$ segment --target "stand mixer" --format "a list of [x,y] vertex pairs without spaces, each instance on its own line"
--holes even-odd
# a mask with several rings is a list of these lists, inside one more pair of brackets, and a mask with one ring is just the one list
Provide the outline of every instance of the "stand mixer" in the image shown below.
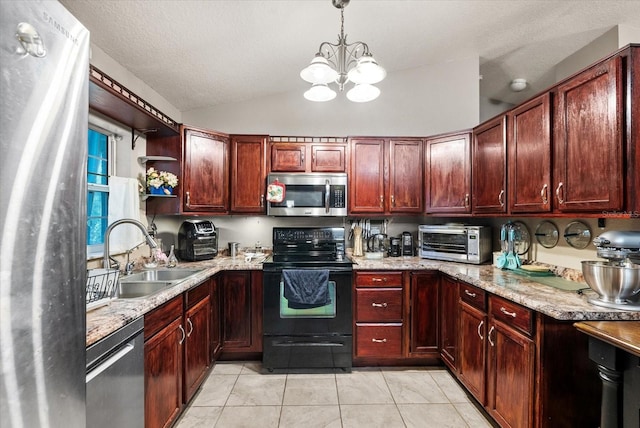
[[582,268],[585,280],[590,287],[598,294],[599,298],[588,299],[590,303],[611,308],[631,310],[640,310],[640,231],[608,231],[595,238],[593,242],[597,249],[597,255],[608,261],[582,261]]

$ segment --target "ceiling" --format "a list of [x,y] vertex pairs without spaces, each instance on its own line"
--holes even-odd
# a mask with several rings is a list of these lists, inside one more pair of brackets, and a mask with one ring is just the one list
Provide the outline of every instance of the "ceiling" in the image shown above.
[[[336,42],[340,27],[340,12],[327,0],[200,0],[127,1],[115,0],[60,0],[90,30],[92,42],[161,95],[182,112],[293,91],[303,92],[309,87],[299,76],[299,71],[308,64],[322,41]],[[472,57],[480,57],[480,96],[516,104],[555,83],[553,66],[619,24],[640,29],[640,1],[525,1],[515,0],[501,1],[353,0],[345,10],[345,30],[348,42],[364,41],[387,73]],[[526,78],[530,85],[523,93],[513,93],[507,88],[512,78]]]

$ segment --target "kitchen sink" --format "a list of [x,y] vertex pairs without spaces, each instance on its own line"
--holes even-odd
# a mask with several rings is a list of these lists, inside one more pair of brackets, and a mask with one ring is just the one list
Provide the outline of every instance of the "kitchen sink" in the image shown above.
[[162,269],[158,270],[150,270],[137,273],[122,277],[120,279],[117,292],[117,297],[122,299],[137,298],[147,296],[159,292],[179,283],[190,276],[200,272],[200,270],[176,269]]
[[121,281],[119,285],[117,294],[118,298],[132,298],[143,297],[160,291],[175,284],[175,282],[167,281]]
[[158,281],[175,281],[182,280],[196,273],[200,272],[200,270],[176,269],[161,269],[157,270],[150,270],[137,273],[122,277],[121,276],[121,282],[149,281],[151,282]]

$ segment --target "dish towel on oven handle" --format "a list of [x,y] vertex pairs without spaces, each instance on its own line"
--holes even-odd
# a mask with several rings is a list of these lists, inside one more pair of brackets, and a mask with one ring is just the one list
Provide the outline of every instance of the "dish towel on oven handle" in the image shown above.
[[284,296],[288,301],[288,307],[294,309],[307,309],[319,307],[327,305],[331,303],[329,288],[329,270],[297,269],[283,269],[282,275],[284,286]]

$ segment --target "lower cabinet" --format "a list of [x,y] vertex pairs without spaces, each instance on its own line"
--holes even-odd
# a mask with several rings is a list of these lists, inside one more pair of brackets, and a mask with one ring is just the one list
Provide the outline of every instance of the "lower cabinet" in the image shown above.
[[392,359],[401,358],[403,354],[403,318],[404,314],[403,295],[403,273],[399,271],[387,272],[354,272],[354,279],[355,288],[354,293],[355,320],[354,333],[354,358]]
[[410,272],[409,303],[410,316],[409,321],[409,349],[408,353],[410,357],[420,357],[428,355],[435,357],[439,356],[439,304],[440,274],[436,271],[428,271],[424,272]]
[[459,311],[460,316],[459,325],[459,361],[457,366],[459,379],[467,389],[482,405],[486,404],[485,394],[486,374],[486,333],[487,329],[486,296],[484,290],[478,288],[465,283],[460,282],[459,291],[460,298]]
[[220,274],[218,285],[221,289],[221,306],[222,350],[221,359],[233,359],[252,358],[262,352],[262,271],[227,271]]
[[169,427],[178,417],[185,403],[190,400],[204,378],[210,363],[210,317],[211,311],[209,282],[207,281],[162,305],[145,315],[145,326],[144,330],[145,340],[144,350],[145,358],[145,428]]

